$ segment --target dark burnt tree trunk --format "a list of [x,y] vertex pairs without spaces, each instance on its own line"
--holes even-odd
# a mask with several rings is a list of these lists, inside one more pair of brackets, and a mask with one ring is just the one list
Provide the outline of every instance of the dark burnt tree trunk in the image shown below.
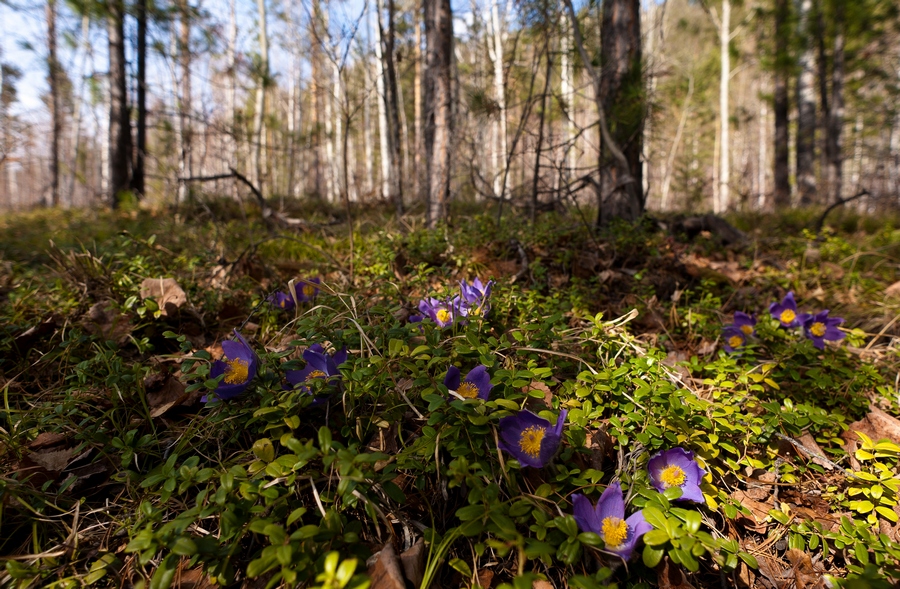
[[789,105],[788,82],[791,67],[789,47],[790,39],[790,0],[776,0],[775,21],[775,57],[774,90],[774,196],[773,200],[776,208],[790,207],[791,203],[789,168]]
[[137,34],[136,45],[136,141],[134,152],[134,160],[131,183],[132,191],[139,197],[143,196],[145,191],[145,177],[146,131],[147,112],[146,105],[146,51],[147,29],[147,0],[137,0],[136,5]]
[[[382,56],[385,76],[386,96],[386,112],[388,120],[390,163],[391,170],[390,177],[390,193],[395,205],[396,215],[401,216],[404,211],[403,189],[401,165],[401,131],[400,126],[398,84],[394,57],[395,31],[394,12],[395,14],[394,0],[387,0],[387,29],[381,36],[384,42]],[[381,27],[381,13],[379,9],[378,27]],[[380,9],[382,3],[377,2]]]
[[427,226],[432,228],[447,216],[447,204],[449,200],[452,120],[451,102],[452,98],[451,77],[452,42],[452,14],[449,0],[424,0],[426,43],[426,59],[424,75],[424,133],[426,156]]
[[597,223],[602,224],[616,218],[632,221],[636,220],[642,215],[644,208],[641,177],[642,171],[641,161],[645,100],[641,66],[640,0],[604,0],[603,5],[601,48],[601,61],[603,65],[600,83],[600,93],[610,132],[615,141],[621,148],[627,162],[627,169],[620,169],[621,165],[608,151],[608,146],[604,144],[604,159],[606,163],[601,179],[604,201],[599,208]]
[[826,123],[826,163],[830,202],[838,202],[842,197],[842,188],[843,184],[842,169],[843,156],[842,149],[842,134],[845,110],[844,101],[844,92],[845,60],[844,52],[845,40],[845,7],[843,1],[839,0],[834,3],[834,14],[835,32],[832,65],[832,75],[831,102],[828,119]]
[[130,189],[130,123],[127,99],[126,69],[124,35],[124,4],[122,0],[110,0],[107,4],[107,24],[108,28],[110,117],[109,124],[109,192],[108,196],[110,205],[114,210],[119,206],[122,193]]
[[62,129],[59,80],[60,67],[57,55],[57,36],[56,31],[57,9],[56,0],[47,0],[46,10],[48,51],[48,82],[50,93],[51,132],[49,169],[50,181],[49,191],[50,195],[50,204],[55,207],[60,204],[59,173],[59,142]]

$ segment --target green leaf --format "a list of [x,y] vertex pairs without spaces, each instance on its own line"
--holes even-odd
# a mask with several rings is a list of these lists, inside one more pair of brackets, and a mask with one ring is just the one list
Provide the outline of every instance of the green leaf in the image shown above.
[[256,441],[253,445],[252,450],[255,456],[260,460],[267,463],[272,462],[275,456],[275,450],[270,438],[263,438]]
[[402,504],[406,502],[406,498],[405,495],[398,485],[397,485],[391,481],[385,481],[382,483],[382,487],[385,492],[390,498],[398,503]]
[[464,561],[458,558],[453,558],[448,564],[454,569],[463,575],[464,578],[468,579],[472,577],[472,572],[470,566]]
[[318,431],[318,438],[320,449],[324,452],[330,451],[332,444],[332,434],[330,430],[327,426],[322,426]]
[[645,545],[642,555],[643,562],[647,567],[652,568],[657,566],[665,553],[665,551],[661,549],[656,549],[649,545]]
[[649,546],[659,546],[669,542],[670,538],[665,529],[655,529],[646,533],[643,537],[645,544]]
[[663,513],[658,509],[651,506],[647,506],[642,510],[645,520],[658,530],[666,530],[666,519]]
[[483,517],[485,513],[485,506],[481,503],[476,505],[469,505],[458,510],[457,509],[456,516],[462,521],[468,521]]
[[179,536],[171,546],[170,549],[173,553],[182,556],[191,556],[197,553],[197,546],[193,539],[185,536]]

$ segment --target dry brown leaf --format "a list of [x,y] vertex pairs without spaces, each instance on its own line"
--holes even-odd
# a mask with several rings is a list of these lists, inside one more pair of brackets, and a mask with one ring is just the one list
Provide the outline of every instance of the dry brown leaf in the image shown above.
[[[147,392],[147,401],[151,411],[150,412],[151,417],[158,417],[164,414],[171,408],[184,402],[188,396],[185,392],[185,385],[176,378],[168,374],[161,384]],[[148,385],[145,379],[145,387]]]
[[670,558],[665,557],[656,568],[658,575],[659,589],[694,589],[694,586],[688,582],[687,578],[680,566],[670,562]]
[[40,452],[36,452],[29,454],[30,460],[47,471],[53,473],[58,473],[64,470],[72,460],[76,453],[76,448],[68,448],[70,449],[54,450]]
[[749,518],[739,512],[737,519],[747,528],[757,532],[764,533],[768,526],[766,522],[769,512],[774,506],[769,503],[765,503],[752,499],[747,493],[742,490],[736,490],[730,495],[734,500],[750,511],[752,518]]
[[554,589],[553,585],[547,581],[539,579],[533,581],[532,585],[532,589]]
[[28,448],[33,451],[35,451],[54,446],[60,444],[66,440],[66,435],[59,433],[43,432],[37,436],[37,438],[28,444]]
[[425,558],[426,552],[423,538],[420,537],[412,547],[402,553],[400,558],[404,574],[407,580],[411,583],[413,587],[420,587],[424,576],[425,568]]
[[493,570],[484,568],[478,570],[477,575],[477,579],[478,585],[484,589],[490,589],[494,575]]
[[817,457],[816,454],[820,456],[826,456],[812,435],[808,433],[806,433],[797,440],[804,447],[815,453],[813,454],[809,454],[801,448],[795,447],[800,453],[810,459],[813,463],[817,464],[830,471],[834,469],[834,465],[830,462]]
[[553,396],[549,387],[545,384],[539,381],[534,381],[523,387],[521,391],[527,395],[532,391],[537,391],[543,394],[544,403],[550,408]]
[[187,296],[183,290],[173,278],[147,278],[141,283],[140,294],[142,300],[152,296],[159,306],[162,315],[168,317],[175,315],[180,307],[187,303]]
[[885,289],[884,294],[886,298],[896,298],[900,297],[900,281],[899,281],[892,284]]
[[371,589],[405,589],[405,583],[399,560],[396,551],[389,541],[382,549],[382,550],[373,557],[375,561],[372,565],[368,567],[368,573],[371,579]]
[[128,315],[119,312],[112,301],[101,301],[92,306],[82,319],[82,324],[89,333],[109,341],[113,341],[120,344],[124,342],[130,334],[133,328]]
[[841,437],[849,444],[844,445],[846,451],[851,442],[857,442],[859,439],[855,432],[860,432],[868,436],[874,441],[886,438],[895,443],[900,444],[900,420],[875,407],[870,407],[870,412],[864,419],[851,423]]

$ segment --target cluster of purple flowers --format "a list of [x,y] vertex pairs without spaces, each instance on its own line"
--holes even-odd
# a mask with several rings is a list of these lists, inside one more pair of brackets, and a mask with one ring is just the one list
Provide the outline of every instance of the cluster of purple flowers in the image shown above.
[[[781,301],[770,303],[769,310],[771,317],[779,322],[779,326],[786,329],[802,327],[805,336],[812,341],[814,346],[819,349],[824,349],[825,341],[841,341],[846,335],[837,327],[845,321],[839,317],[830,317],[827,309],[815,314],[800,313],[792,291],[789,291]],[[734,323],[723,328],[724,347],[726,352],[731,353],[743,348],[746,344],[749,337],[755,335],[756,317],[751,315],[738,311],[734,315]]]
[[274,307],[284,310],[292,310],[297,304],[312,301],[318,295],[321,278],[317,277],[311,279],[298,281],[297,288],[293,289],[296,293],[296,302],[291,290],[286,291],[278,291],[269,296],[268,300]]
[[733,323],[724,327],[723,332],[723,336],[725,343],[724,347],[727,353],[735,352],[745,346],[749,337],[755,335],[755,328],[757,321],[754,315],[750,315],[739,311],[735,311]]
[[418,306],[420,314],[410,317],[411,322],[420,321],[427,317],[442,328],[451,325],[456,321],[463,322],[469,318],[485,317],[490,310],[489,300],[494,281],[490,280],[485,284],[477,277],[471,285],[464,280],[460,281],[460,294],[446,300],[442,300],[431,297],[421,300]]
[[[575,520],[582,531],[596,533],[602,540],[606,551],[625,560],[630,558],[638,540],[652,528],[640,510],[626,517],[625,499],[620,483],[614,482],[607,487],[594,506],[585,495],[575,494],[572,499]],[[559,450],[568,410],[559,411],[555,424],[525,409],[500,419],[498,448],[516,459],[522,467],[541,468],[549,464]],[[704,501],[699,485],[705,475],[691,452],[678,447],[654,454],[647,466],[651,484],[661,493],[673,488],[680,489],[679,500],[697,502]],[[212,397],[229,400],[247,389],[257,374],[259,359],[244,337],[235,329],[235,339],[222,342],[224,357],[211,365],[210,376],[221,379]],[[485,315],[490,309],[489,302],[492,280],[485,285],[477,278],[471,286],[462,280],[460,294],[447,302],[432,298],[421,301],[419,308],[439,326],[444,327],[464,318]],[[329,354],[321,344],[313,344],[301,354],[306,362],[304,369],[286,371],[285,376],[290,388],[313,394],[311,383],[316,379],[325,380],[327,389],[340,390],[340,366],[349,359],[346,347]],[[488,400],[493,386],[486,366],[478,365],[463,376],[459,367],[451,365],[442,381],[452,396],[465,400]],[[729,351],[740,348],[753,333],[756,320],[753,316],[737,312],[733,324],[726,328],[726,345]],[[304,281],[303,290],[297,292],[299,301],[313,300],[318,291],[319,279]],[[289,309],[297,304],[290,294],[276,293],[271,300],[278,308]],[[812,325],[807,329],[818,334],[820,329]],[[823,338],[828,335],[827,327],[820,331]],[[327,400],[327,395],[315,401]]]
[[769,308],[771,315],[779,322],[781,327],[786,328],[802,327],[806,337],[811,340],[816,348],[823,349],[825,341],[841,341],[846,335],[837,326],[844,323],[844,319],[839,317],[828,317],[829,313],[827,309],[815,314],[798,313],[797,305],[792,290],[781,301],[772,303]]
[[[594,507],[585,495],[575,494],[572,498],[575,519],[582,532],[592,532],[600,536],[604,543],[604,549],[627,561],[630,557],[638,539],[652,528],[645,518],[642,511],[638,511],[626,518],[625,513],[625,502],[621,486],[617,481],[607,487]],[[682,448],[675,448],[655,454],[648,462],[648,471],[652,485],[660,492],[665,492],[668,488],[679,487],[682,493],[678,500],[697,502],[703,502],[703,495],[699,485],[706,472],[694,461],[693,453]]]
[[[236,340],[226,340],[222,341],[223,355],[222,359],[215,361],[210,369],[210,378],[222,378],[213,394],[202,397],[201,402],[211,401],[211,397],[222,400],[230,399],[244,392],[250,385],[257,374],[259,361],[257,356],[244,337],[235,328],[234,333]],[[307,364],[303,370],[287,370],[284,375],[292,388],[299,388],[306,393],[313,394],[304,384],[316,378],[325,379],[331,387],[337,388],[337,381],[340,377],[339,366],[347,360],[348,353],[346,348],[329,355],[319,343],[311,346],[303,352],[303,357]]]

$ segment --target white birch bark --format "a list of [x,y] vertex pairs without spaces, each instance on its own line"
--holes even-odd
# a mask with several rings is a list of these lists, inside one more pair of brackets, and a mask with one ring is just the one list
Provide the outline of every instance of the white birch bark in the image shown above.
[[505,198],[506,182],[506,175],[505,171],[508,154],[507,136],[506,103],[504,76],[503,32],[503,23],[500,16],[499,4],[503,0],[491,0],[491,31],[493,43],[489,48],[489,52],[494,68],[494,92],[498,107],[498,114],[492,125],[492,150],[491,160],[493,176],[493,189],[495,196],[501,199]]
[[265,139],[263,127],[266,105],[266,85],[269,74],[269,65],[266,0],[257,0],[259,24],[260,72],[260,78],[256,93],[256,101],[253,126],[253,168],[252,175],[253,181],[257,188],[262,192],[263,168],[263,144]]
[[380,1],[376,6],[376,10],[369,14],[374,20],[375,39],[374,43],[375,57],[375,74],[379,127],[379,142],[382,186],[381,191],[382,198],[387,198],[390,193],[390,156],[386,106],[385,79],[380,21],[376,12],[380,7]]
[[575,119],[574,96],[572,62],[570,58],[572,43],[570,38],[572,33],[568,19],[562,19],[563,30],[561,36],[561,95],[566,108],[566,121],[564,127],[563,145],[566,150],[566,160],[565,164],[567,176],[573,175],[577,164],[577,153],[575,147],[572,143],[575,132]]
[[[237,83],[236,60],[236,46],[238,29],[236,11],[236,0],[230,0],[230,16],[228,41],[226,55],[229,73],[229,83],[226,100],[228,113],[229,129],[226,140],[227,144],[227,161],[224,166],[222,172],[227,172],[229,168],[237,166],[237,122],[236,107]],[[230,190],[233,198],[237,198],[237,186],[236,182],[230,182]]]
[[721,20],[719,26],[721,61],[719,114],[720,123],[719,176],[718,180],[719,184],[718,198],[713,211],[719,215],[728,209],[730,202],[729,184],[730,180],[729,104],[730,60],[729,46],[730,42],[730,23],[731,7],[730,0],[723,0]]

